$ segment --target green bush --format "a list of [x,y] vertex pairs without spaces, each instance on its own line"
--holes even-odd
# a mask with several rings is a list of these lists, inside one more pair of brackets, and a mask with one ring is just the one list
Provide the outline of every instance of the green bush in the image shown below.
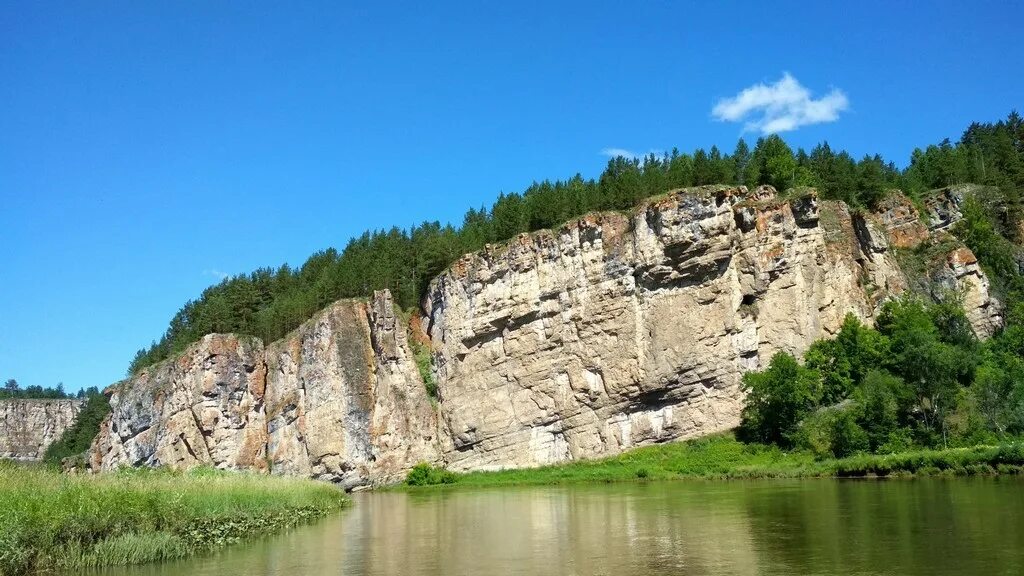
[[455,483],[458,479],[457,475],[442,468],[436,468],[427,463],[419,463],[411,469],[406,478],[406,484],[409,486],[423,486]]
[[870,446],[867,434],[857,421],[857,416],[854,409],[846,409],[837,412],[831,426],[831,450],[833,455],[838,458],[846,457],[867,450]]
[[862,411],[858,405],[850,401],[843,405],[819,409],[803,420],[794,436],[797,447],[811,452],[817,459],[832,458],[842,458],[868,450],[870,446],[868,435],[858,422],[861,418]]
[[1001,463],[996,464],[996,470],[999,474],[1012,475],[1024,473],[1024,466],[1009,464]]
[[433,377],[431,352],[428,346],[413,341],[412,347],[415,361],[419,372],[426,388],[429,397],[434,400],[439,400],[438,387]]
[[1010,326],[988,341],[979,342],[959,304],[953,298],[938,302],[924,301],[920,295],[910,295],[884,303],[874,328],[866,327],[849,315],[834,340],[817,340],[805,354],[803,367],[790,355],[779,352],[764,371],[744,374],[743,386],[748,395],[738,434],[743,441],[776,445],[786,449],[798,446],[820,458],[848,456],[863,451],[878,453],[904,452],[914,447],[960,447],[998,442],[1024,433],[1024,325],[1024,303],[1008,314]]
[[796,446],[811,453],[818,459],[833,457],[832,446],[832,431],[835,415],[833,410],[821,409],[807,416],[800,424],[799,430],[795,436]]
[[834,468],[836,476],[862,476],[870,474],[883,475],[899,472],[926,475],[946,474],[953,475],[981,474],[986,475],[1009,470],[1015,470],[1024,464],[1024,446],[1016,443],[996,446],[981,446],[943,450],[925,450],[889,455],[861,454],[853,457],[835,461]]
[[780,351],[773,356],[767,369],[762,372],[748,372],[743,377],[743,388],[747,395],[747,404],[742,413],[740,436],[745,440],[779,445],[785,447],[793,446],[796,439],[795,434],[800,421],[817,405],[821,396],[820,378],[818,372],[801,366],[792,355]]
[[887,372],[879,370],[871,370],[864,377],[863,382],[854,393],[854,400],[860,408],[859,424],[864,430],[868,445],[866,449],[876,451],[895,440],[894,435],[899,428],[901,407],[908,404],[913,400],[908,397],[904,383],[897,377]]

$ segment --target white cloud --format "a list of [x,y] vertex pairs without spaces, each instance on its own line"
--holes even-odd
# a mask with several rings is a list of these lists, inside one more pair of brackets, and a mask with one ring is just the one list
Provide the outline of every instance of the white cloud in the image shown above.
[[762,83],[750,86],[731,98],[721,99],[711,111],[716,120],[734,122],[745,121],[744,131],[759,131],[765,134],[790,131],[805,125],[832,122],[838,119],[840,112],[847,110],[849,103],[847,97],[841,90],[835,88],[821,98],[813,99],[809,91],[787,72],[774,84],[767,85]]
[[649,154],[653,154],[659,156],[663,154],[663,152],[654,149],[650,149],[645,153],[638,153],[628,149],[613,147],[609,147],[601,150],[599,154],[613,158],[621,156],[628,159],[634,158],[643,159]]
[[627,158],[639,158],[640,155],[630,150],[621,148],[609,147],[611,148],[605,148],[600,151],[600,154],[613,158],[620,156]]
[[208,269],[203,271],[203,274],[215,277],[219,280],[223,280],[227,278],[229,274],[216,269]]

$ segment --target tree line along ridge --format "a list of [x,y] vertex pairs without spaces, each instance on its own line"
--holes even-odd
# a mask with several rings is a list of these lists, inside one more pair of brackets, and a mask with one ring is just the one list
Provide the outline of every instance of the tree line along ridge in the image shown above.
[[871,208],[898,188],[917,201],[929,189],[970,182],[996,187],[998,210],[986,205],[968,215],[961,237],[1008,292],[1014,292],[1016,223],[1021,219],[1021,192],[1024,188],[1024,121],[1013,111],[1003,121],[971,124],[956,143],[948,140],[914,150],[905,170],[875,154],[857,160],[845,151],[834,151],[826,141],[809,151],[793,149],[777,134],[758,139],[752,149],[740,138],[731,154],[713,147],[688,154],[675,149],[662,155],[649,154],[643,158],[612,157],[598,178],[584,179],[579,173],[566,180],[536,182],[521,193],[500,194],[490,208],[469,208],[460,227],[433,221],[411,227],[369,231],[351,239],[342,251],[330,248],[314,254],[298,268],[284,264],[230,277],[204,290],[198,298],[189,301],[175,314],[161,338],[137,353],[129,365],[129,374],[176,354],[208,333],[233,332],[257,336],[268,342],[280,338],[336,299],[368,297],[374,290],[389,289],[402,309],[416,308],[431,279],[464,254],[477,251],[492,243],[505,241],[521,233],[554,227],[592,211],[629,210],[647,198],[678,188],[710,184],[755,186],[768,183],[780,191],[799,186],[816,187],[823,199],[840,200],[854,208]]

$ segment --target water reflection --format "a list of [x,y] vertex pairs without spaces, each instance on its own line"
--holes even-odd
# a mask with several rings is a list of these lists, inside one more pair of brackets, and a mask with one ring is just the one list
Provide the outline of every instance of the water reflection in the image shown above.
[[104,574],[166,576],[247,574],[285,576],[316,575],[567,575],[613,574],[617,576],[673,574],[693,575],[848,574],[1024,574],[1024,482],[1012,479],[991,480],[931,480],[879,482],[842,482],[826,480],[755,482],[691,482],[404,493],[357,494],[354,508],[317,524],[191,561],[110,571]]

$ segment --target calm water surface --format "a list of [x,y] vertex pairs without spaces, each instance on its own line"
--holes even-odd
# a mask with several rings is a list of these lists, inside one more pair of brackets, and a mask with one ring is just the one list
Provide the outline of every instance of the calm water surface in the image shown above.
[[667,575],[918,574],[923,575],[1024,574],[1024,481],[1019,479],[887,480],[883,481],[837,481],[829,480],[668,483],[357,494],[352,508],[315,524],[193,560],[102,572],[116,576],[339,575]]

